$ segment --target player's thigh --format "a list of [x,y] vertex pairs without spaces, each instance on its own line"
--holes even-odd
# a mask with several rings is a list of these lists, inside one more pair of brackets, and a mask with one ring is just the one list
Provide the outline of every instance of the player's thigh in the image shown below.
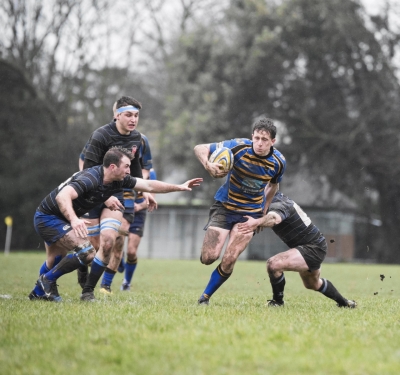
[[90,243],[89,238],[82,238],[76,235],[74,231],[70,231],[57,242],[69,251],[73,250],[77,247],[81,246],[85,244],[89,244]]
[[123,219],[123,214],[119,211],[113,211],[105,207],[102,212],[100,218],[100,244],[103,245],[103,242],[107,242],[112,241],[112,246],[119,234],[119,230]]
[[308,271],[310,270],[298,272],[302,280],[305,287],[309,289],[319,290],[317,289],[319,288],[321,283],[320,280],[320,269],[312,271]]
[[248,244],[252,238],[254,234],[242,234],[238,232],[237,228],[237,224],[235,224],[230,233],[229,240],[226,249],[222,258],[222,265],[225,272],[233,272],[233,267],[241,253],[245,250]]
[[279,253],[272,257],[267,260],[267,269],[274,271],[278,270],[281,271],[289,271],[302,272],[308,271],[309,268],[304,258],[301,254],[297,249],[293,248],[283,252]]
[[238,225],[240,224],[235,224],[230,232],[229,240],[228,242],[226,251],[227,251],[238,256],[243,252],[253,237],[253,233],[245,234],[239,232],[238,229]]
[[209,226],[206,231],[203,242],[202,249],[202,255],[219,255],[221,252],[225,242],[228,236],[230,231],[226,229],[221,228],[212,226]]

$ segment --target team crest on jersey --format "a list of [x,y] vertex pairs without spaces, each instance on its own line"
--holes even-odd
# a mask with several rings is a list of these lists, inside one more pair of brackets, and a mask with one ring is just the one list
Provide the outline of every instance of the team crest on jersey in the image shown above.
[[241,190],[242,191],[245,193],[251,194],[255,194],[259,193],[259,192],[262,187],[263,182],[259,180],[249,178],[245,178],[242,183]]
[[70,228],[70,225],[66,225],[61,229],[66,230]]

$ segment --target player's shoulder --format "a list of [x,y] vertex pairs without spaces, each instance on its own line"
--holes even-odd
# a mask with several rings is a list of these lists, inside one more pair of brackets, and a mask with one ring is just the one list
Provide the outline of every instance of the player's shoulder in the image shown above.
[[293,206],[295,202],[288,197],[280,192],[277,192],[273,198],[271,202],[270,208],[271,207],[280,208],[284,207],[288,208]]
[[143,144],[147,147],[150,147],[148,138],[145,134],[141,133],[140,132],[141,138],[141,140]]
[[82,179],[87,178],[94,179],[92,178],[98,179],[102,178],[103,174],[103,166],[101,165],[97,165],[92,167],[84,169],[81,171],[73,175],[75,179]]
[[[94,138],[94,139],[98,137],[99,135],[101,136],[107,133],[111,133],[113,132],[115,127],[115,123],[111,122],[111,123],[106,124],[94,130],[89,141]],[[114,123],[114,127],[112,126]]]
[[277,157],[283,161],[287,161],[286,160],[284,156],[279,150],[274,147],[273,148],[273,155]]
[[233,151],[234,148],[236,152],[239,149],[245,148],[251,146],[252,143],[250,139],[244,138],[233,138],[235,139],[226,140],[221,142],[215,143],[216,149],[224,147],[230,148]]

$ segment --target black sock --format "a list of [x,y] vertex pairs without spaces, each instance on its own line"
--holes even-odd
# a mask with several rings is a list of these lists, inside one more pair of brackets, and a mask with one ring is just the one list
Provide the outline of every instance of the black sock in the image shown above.
[[103,273],[107,266],[108,265],[104,263],[96,258],[95,258],[93,262],[92,263],[91,269],[84,287],[82,291],[82,293],[91,292],[93,292],[95,288]]
[[77,268],[82,272],[88,272],[88,265],[81,265]]
[[270,274],[269,276],[271,285],[272,287],[273,295],[273,299],[277,302],[282,302],[283,300],[284,295],[285,279],[284,273],[282,273],[282,275],[277,278]]
[[338,306],[346,306],[348,305],[347,301],[339,292],[329,280],[325,279],[321,279],[323,283],[321,287],[317,291],[321,293],[327,297],[335,301],[340,305]]
[[78,258],[75,254],[70,254],[66,256],[57,264],[57,266],[52,269],[51,272],[63,275],[71,272],[77,269],[81,264]]

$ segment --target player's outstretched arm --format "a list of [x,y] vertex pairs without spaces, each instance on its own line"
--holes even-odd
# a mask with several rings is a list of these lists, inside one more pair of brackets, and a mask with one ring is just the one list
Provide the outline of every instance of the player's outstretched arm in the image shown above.
[[133,190],[154,193],[166,193],[182,191],[191,191],[193,187],[199,186],[203,179],[201,178],[197,178],[189,180],[184,183],[179,185],[166,183],[161,181],[155,180],[144,180],[137,177],[137,182]]
[[243,216],[248,219],[246,222],[240,223],[238,225],[238,229],[239,233],[246,234],[256,231],[258,227],[272,227],[280,223],[282,219],[276,212],[272,211],[266,215],[260,218],[256,219],[250,216]]
[[241,223],[238,224],[238,232],[242,234],[246,234],[254,232],[260,224],[263,218],[256,219],[250,216],[247,216],[247,215],[243,217],[249,219],[245,222]]

